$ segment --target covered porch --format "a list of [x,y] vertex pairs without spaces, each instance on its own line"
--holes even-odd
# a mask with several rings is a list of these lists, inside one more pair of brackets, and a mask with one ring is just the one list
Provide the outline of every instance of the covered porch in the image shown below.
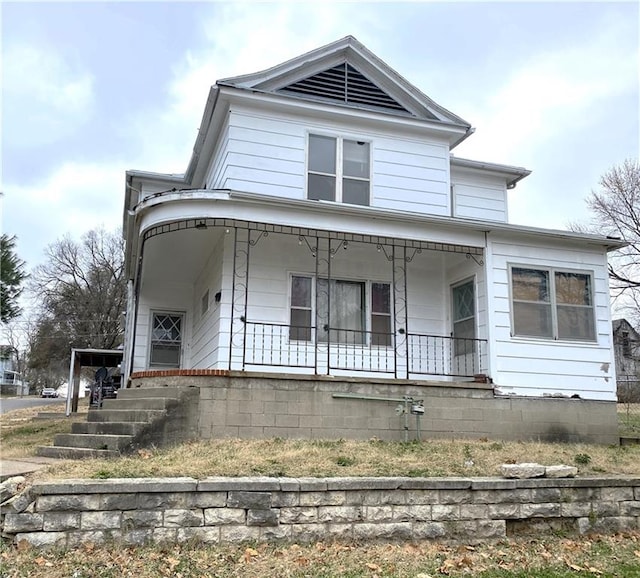
[[462,235],[459,243],[322,230],[232,219],[185,219],[153,227],[143,234],[143,252],[135,288],[135,331],[129,372],[181,368],[386,378],[463,381],[489,375],[486,324],[487,299],[482,247]]

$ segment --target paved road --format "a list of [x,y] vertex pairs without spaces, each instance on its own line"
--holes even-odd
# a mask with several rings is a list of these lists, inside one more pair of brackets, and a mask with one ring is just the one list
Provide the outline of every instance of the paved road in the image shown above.
[[[64,404],[66,400],[63,398],[42,398],[38,396],[27,396],[22,398],[21,397],[1,398],[0,401],[0,414],[2,414],[12,410],[40,406],[47,406],[59,404]],[[42,411],[46,411],[46,407],[44,407]]]

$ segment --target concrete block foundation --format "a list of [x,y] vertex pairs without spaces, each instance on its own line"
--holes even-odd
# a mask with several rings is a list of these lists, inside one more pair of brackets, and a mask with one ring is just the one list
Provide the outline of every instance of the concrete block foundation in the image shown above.
[[[402,380],[232,372],[220,372],[216,375],[194,375],[172,375],[168,372],[146,372],[140,377],[132,376],[131,388],[142,388],[187,386],[199,388],[199,402],[194,404],[190,420],[196,423],[200,438],[267,438],[350,439],[413,440],[419,438],[484,438],[506,440],[611,444],[619,444],[616,403],[569,398],[509,397],[495,395],[491,384],[468,382],[433,382]],[[422,417],[403,412],[412,405],[401,402],[405,397],[423,402],[425,411]]]

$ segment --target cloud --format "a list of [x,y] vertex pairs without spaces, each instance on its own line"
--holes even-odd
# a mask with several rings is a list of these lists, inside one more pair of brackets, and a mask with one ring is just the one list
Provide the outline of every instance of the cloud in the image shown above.
[[214,3],[207,7],[209,13],[201,17],[199,30],[194,31],[195,36],[200,35],[200,43],[186,52],[179,64],[173,67],[165,89],[166,99],[160,106],[125,123],[141,141],[145,165],[134,167],[153,171],[183,173],[186,169],[210,88],[218,79],[260,71],[349,34],[357,34],[356,27],[348,16],[349,12],[357,8],[347,4],[319,3],[239,3]]
[[7,46],[3,55],[3,94],[4,122],[3,133],[11,135],[11,147],[20,148],[31,148],[38,145],[54,143],[72,133],[90,118],[94,107],[93,76],[85,71],[76,69],[49,47],[20,44]]
[[536,150],[555,138],[562,138],[570,132],[587,125],[603,114],[599,109],[607,99],[627,92],[638,91],[638,57],[637,46],[622,44],[621,38],[637,38],[637,33],[626,33],[618,22],[611,24],[599,34],[584,43],[553,52],[540,51],[519,65],[495,91],[488,91],[485,99],[476,99],[477,107],[473,112],[473,99],[469,99],[472,111],[468,116],[473,120],[477,130],[476,134],[460,146],[460,154],[501,162],[522,163],[532,156]]
[[6,222],[5,228],[9,234],[18,236],[20,252],[19,256],[32,266],[43,260],[45,247],[68,233],[74,238],[78,238],[87,231],[103,226],[108,230],[113,230],[121,225],[122,195],[125,168],[124,164],[84,164],[71,162],[64,164],[47,177],[29,186],[7,185],[3,198],[3,212],[11,217]]

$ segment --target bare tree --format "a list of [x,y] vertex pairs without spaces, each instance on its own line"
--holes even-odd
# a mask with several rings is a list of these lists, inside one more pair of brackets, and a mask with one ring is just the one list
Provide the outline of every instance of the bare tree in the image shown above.
[[617,251],[610,260],[609,271],[614,296],[625,293],[640,311],[640,163],[636,160],[627,159],[623,163],[608,170],[599,181],[600,188],[596,191],[592,191],[587,200],[589,207],[593,214],[592,225],[588,230],[608,236],[623,239],[628,245]]
[[124,242],[118,231],[111,233],[99,229],[90,231],[78,242],[66,236],[49,246],[46,251],[47,262],[35,268],[31,276],[30,291],[38,297],[41,309],[37,330],[31,352],[30,367],[41,367],[52,362],[68,362],[70,349],[74,347],[109,349],[119,346],[122,342],[121,316],[126,304],[126,285],[124,277]]

